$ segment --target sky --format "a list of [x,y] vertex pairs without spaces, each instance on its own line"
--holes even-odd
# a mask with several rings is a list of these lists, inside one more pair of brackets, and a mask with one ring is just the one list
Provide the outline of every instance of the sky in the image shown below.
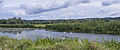
[[22,19],[31,20],[50,20],[54,19],[52,20],[57,19],[77,19],[92,18],[97,18],[112,17],[119,17],[120,15],[120,0],[0,0],[0,19],[5,19],[15,17],[21,17]]

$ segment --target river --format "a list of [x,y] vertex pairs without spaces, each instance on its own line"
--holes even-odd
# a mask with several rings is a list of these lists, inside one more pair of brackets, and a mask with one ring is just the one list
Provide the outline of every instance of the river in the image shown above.
[[39,29],[27,28],[0,28],[0,36],[7,36],[12,38],[23,39],[21,38],[28,39],[35,39],[39,37],[40,38],[44,38],[48,37],[55,38],[61,38],[70,37],[75,38],[79,38],[79,40],[83,39],[87,39],[91,41],[92,40],[98,40],[98,41],[103,39],[108,40],[115,39],[113,40],[120,41],[120,35],[116,35],[106,34],[99,34],[85,33],[79,33],[65,32],[57,32],[43,29]]

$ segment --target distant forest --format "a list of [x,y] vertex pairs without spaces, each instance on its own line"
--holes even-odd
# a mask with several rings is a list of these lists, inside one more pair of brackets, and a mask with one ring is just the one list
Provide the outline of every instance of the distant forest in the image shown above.
[[84,21],[95,20],[99,19],[106,20],[106,21],[109,20],[120,20],[120,17],[112,18],[93,18],[79,19],[66,19],[52,20],[22,20],[21,18],[13,17],[14,18],[2,19],[0,20],[0,24],[51,24],[64,23],[80,23]]
[[0,20],[0,24],[50,24],[63,23],[78,23],[83,21],[85,20],[80,19],[82,20],[23,20],[20,18],[15,17],[7,19],[2,19]]

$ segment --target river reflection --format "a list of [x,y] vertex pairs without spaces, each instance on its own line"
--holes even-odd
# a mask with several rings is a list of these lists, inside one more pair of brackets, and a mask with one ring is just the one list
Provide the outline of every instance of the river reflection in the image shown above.
[[0,28],[0,32],[3,33],[11,33],[16,34],[20,34],[24,31],[31,31],[36,29],[30,28]]
[[39,29],[25,28],[0,28],[0,36],[7,36],[12,38],[23,39],[21,38],[28,39],[33,39],[33,40],[39,37],[40,38],[44,38],[49,37],[54,38],[58,38],[63,37],[61,38],[68,37],[76,38],[83,39],[94,40],[98,39],[99,41],[103,39],[104,37],[105,40],[109,40],[114,39],[118,41],[120,41],[120,35],[116,35],[104,34],[98,34],[84,33],[75,33],[69,32],[71,33],[63,32],[57,32],[46,30]]

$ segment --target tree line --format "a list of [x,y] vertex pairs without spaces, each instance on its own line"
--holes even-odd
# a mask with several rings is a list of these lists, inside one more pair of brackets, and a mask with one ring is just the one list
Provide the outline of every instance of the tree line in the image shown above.
[[85,20],[24,20],[25,23],[34,24],[52,24],[65,23],[79,23]]
[[[53,20],[24,20],[20,18],[14,17],[13,18],[3,19],[0,20],[0,24],[53,24],[66,23],[79,23],[90,20],[96,20],[100,18],[96,18],[86,19],[68,19],[64,20],[66,19]],[[102,20],[106,20],[107,21],[112,19],[108,19],[104,18],[106,19],[103,18]]]
[[25,22],[20,18],[15,17],[7,19],[2,19],[0,20],[0,24],[23,24]]
[[73,19],[65,20],[22,20],[21,18],[13,17],[14,18],[2,19],[0,20],[0,24],[52,24],[65,23],[79,23],[83,21],[84,20],[71,20]]

